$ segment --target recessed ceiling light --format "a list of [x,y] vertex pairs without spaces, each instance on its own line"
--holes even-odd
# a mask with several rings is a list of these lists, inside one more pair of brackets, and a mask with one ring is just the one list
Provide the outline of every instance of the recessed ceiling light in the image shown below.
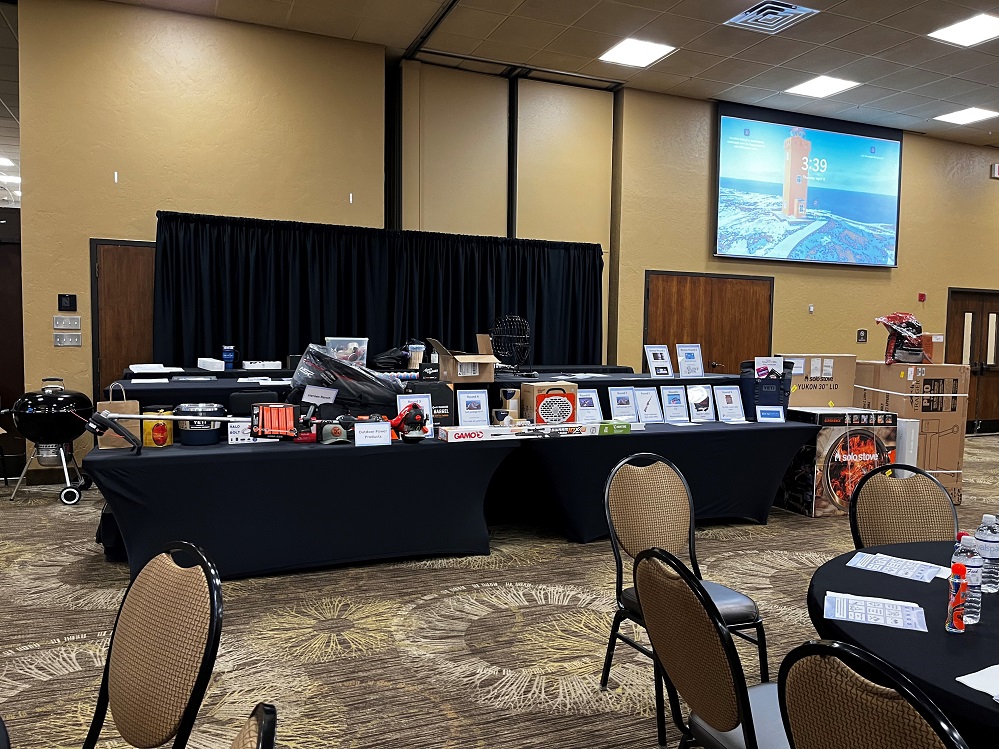
[[974,17],[930,33],[929,37],[965,47],[977,45],[985,41],[999,37],[999,17],[986,14],[981,14]]
[[785,93],[820,98],[824,98],[861,85],[860,83],[828,76],[819,76],[786,90]]
[[20,184],[22,179],[18,176],[0,175],[0,182],[7,183]]
[[599,59],[608,62],[635,67],[647,67],[660,60],[675,50],[676,48],[668,45],[628,38],[622,41],[603,54]]
[[8,158],[4,157],[0,157],[0,166],[14,166],[14,163]]
[[963,125],[988,119],[999,116],[999,112],[972,107],[936,117],[933,119]]

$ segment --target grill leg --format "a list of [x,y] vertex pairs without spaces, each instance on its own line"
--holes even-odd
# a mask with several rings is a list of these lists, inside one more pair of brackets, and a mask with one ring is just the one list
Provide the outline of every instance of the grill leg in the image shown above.
[[10,497],[10,501],[13,501],[24,481],[31,463],[35,459],[37,452],[37,448],[33,447],[32,452],[29,458],[26,462],[25,466],[15,486],[14,491]]
[[59,449],[59,453],[65,481],[64,487],[71,487],[72,485],[70,480],[64,447],[60,445]]

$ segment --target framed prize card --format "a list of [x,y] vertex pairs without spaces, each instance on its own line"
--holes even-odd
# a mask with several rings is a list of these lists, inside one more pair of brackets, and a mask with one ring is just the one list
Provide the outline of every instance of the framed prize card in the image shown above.
[[639,421],[635,397],[634,388],[630,387],[609,387],[608,391],[611,415],[612,419],[634,423]]
[[689,408],[690,418],[692,422],[707,422],[716,420],[714,409],[712,390],[709,385],[687,385],[686,389]]
[[645,388],[634,388],[635,398],[640,423],[663,423],[664,419],[660,404],[658,393],[655,387],[649,387]]

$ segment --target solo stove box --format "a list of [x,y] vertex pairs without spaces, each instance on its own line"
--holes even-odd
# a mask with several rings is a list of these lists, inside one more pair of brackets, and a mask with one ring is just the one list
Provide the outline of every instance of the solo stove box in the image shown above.
[[855,354],[784,354],[784,360],[793,362],[791,389],[789,408],[803,406],[836,407],[854,407],[853,394],[857,363]]
[[792,407],[787,410],[787,420],[816,424],[821,427],[816,437],[810,440],[799,450],[785,474],[775,504],[787,510],[811,517],[837,516],[848,514],[850,498],[857,483],[870,470],[892,462],[895,458],[897,433],[897,414],[856,408]]
[[858,361],[854,403],[858,407],[893,411],[903,418],[919,419],[920,425],[917,466],[934,476],[948,491],[955,505],[960,505],[962,498],[962,475],[970,377],[970,367],[966,365],[928,364],[885,364],[879,361]]

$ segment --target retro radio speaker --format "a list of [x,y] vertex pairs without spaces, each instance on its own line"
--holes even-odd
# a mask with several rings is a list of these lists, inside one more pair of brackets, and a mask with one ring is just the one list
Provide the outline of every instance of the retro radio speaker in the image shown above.
[[576,393],[567,392],[563,387],[553,387],[544,392],[536,393],[535,398],[535,423],[544,424],[562,424],[576,421]]

